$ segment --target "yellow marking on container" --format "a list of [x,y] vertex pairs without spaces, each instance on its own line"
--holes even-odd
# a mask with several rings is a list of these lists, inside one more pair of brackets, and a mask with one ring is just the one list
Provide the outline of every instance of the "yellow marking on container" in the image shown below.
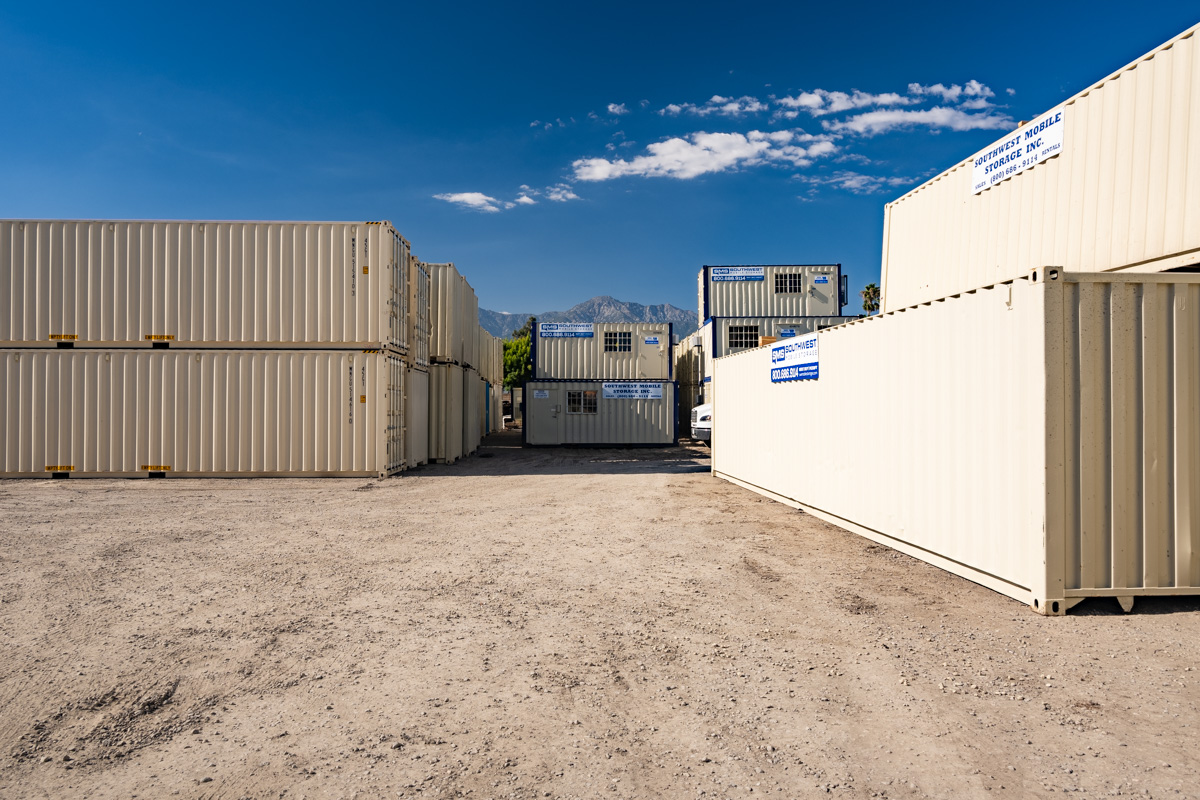
[[164,334],[145,334],[145,340],[160,341],[172,341],[176,338],[174,335]]
[[45,465],[45,471],[58,472],[65,472],[74,471],[75,469],[74,465]]
[[370,274],[369,273],[369,269],[367,265],[364,265],[362,271],[364,275]]
[[366,395],[360,395],[360,403],[365,403],[366,401]]
[[147,471],[171,471],[171,465],[142,465],[140,470]]
[[78,340],[78,335],[72,334],[49,334],[49,340],[69,340],[71,341]]

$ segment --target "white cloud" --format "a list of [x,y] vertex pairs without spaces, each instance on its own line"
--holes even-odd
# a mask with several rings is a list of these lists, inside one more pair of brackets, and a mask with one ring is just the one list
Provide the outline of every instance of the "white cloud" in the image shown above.
[[579,196],[573,192],[572,188],[569,184],[561,183],[552,187],[548,187],[545,191],[545,196],[550,200],[554,202],[565,202],[570,200],[579,199]]
[[782,108],[775,115],[780,118],[794,119],[802,109],[813,116],[819,116],[872,106],[890,106],[914,104],[921,101],[894,92],[875,94],[854,90],[850,93],[820,89],[816,89],[810,92],[803,92],[795,96],[788,96],[773,98],[774,102]]
[[529,196],[524,194],[522,194],[513,202],[517,205],[531,205],[536,204],[536,200]]
[[803,182],[815,185],[827,185],[857,194],[864,195],[878,193],[890,188],[909,185],[915,183],[916,179],[907,177],[866,175],[852,171],[842,170],[826,176],[798,176]]
[[767,110],[768,106],[754,97],[744,96],[739,98],[723,97],[719,95],[715,95],[701,105],[689,103],[679,104],[669,104],[659,111],[659,115],[670,116],[675,116],[685,113],[700,116],[708,116],[713,115],[733,117],[738,117]]
[[[452,193],[437,194],[433,197],[468,209],[489,213],[499,212],[506,204],[494,198],[479,192],[464,192],[462,193]],[[507,204],[509,208],[512,204]]]
[[625,176],[691,178],[701,175],[772,163],[803,167],[812,163],[812,159],[833,153],[838,149],[828,136],[815,136],[799,131],[762,132],[755,130],[746,134],[696,132],[685,138],[676,137],[646,146],[647,154],[638,156],[630,160],[594,158],[576,160],[572,165],[576,179],[586,181],[603,181]]
[[607,105],[607,112],[614,115],[622,115],[630,113],[628,108],[623,104],[615,104],[611,103]]
[[1013,120],[1006,115],[987,113],[971,114],[961,110],[942,107],[920,110],[893,109],[877,110],[854,115],[844,120],[823,122],[823,128],[834,133],[854,133],[871,136],[897,129],[918,126],[933,128],[945,128],[957,131],[1004,129],[1013,127]]

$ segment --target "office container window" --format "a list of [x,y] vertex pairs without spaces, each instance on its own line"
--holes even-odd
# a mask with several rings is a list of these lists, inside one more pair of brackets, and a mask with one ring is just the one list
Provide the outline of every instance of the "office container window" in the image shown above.
[[799,293],[803,291],[803,278],[802,274],[785,274],[777,273],[775,276],[775,293]]
[[631,352],[632,332],[605,332],[604,349],[605,352]]
[[567,412],[574,414],[597,414],[597,391],[567,391]]
[[732,349],[737,348],[750,348],[759,346],[759,328],[756,324],[755,326],[730,326],[728,334],[728,347]]

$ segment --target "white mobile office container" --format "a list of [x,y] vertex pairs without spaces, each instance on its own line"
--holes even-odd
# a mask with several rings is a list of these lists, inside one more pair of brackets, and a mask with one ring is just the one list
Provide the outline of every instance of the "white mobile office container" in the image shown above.
[[537,323],[531,344],[535,379],[646,379],[671,380],[673,371],[671,356],[672,326],[667,323]]
[[0,346],[161,347],[391,348],[407,351],[406,323],[408,242],[387,222],[285,222],[0,221],[0,283],[6,290],[0,301]]
[[483,432],[483,423],[484,401],[483,395],[484,383],[477,372],[472,369],[465,369],[463,373],[463,408],[462,426],[463,456],[469,456],[478,450]]
[[[1127,608],[1137,595],[1196,594],[1200,589],[1200,275],[1079,274],[1052,269],[1021,279],[840,326],[818,334],[818,379],[772,383],[772,347],[749,351],[715,361],[714,473],[1054,614],[1087,597],[1116,596]],[[796,457],[817,451],[820,459]]]
[[745,317],[741,318],[716,318],[703,328],[710,338],[702,344],[709,358],[707,376],[711,376],[711,359],[759,346],[759,340],[764,337],[786,338],[822,330],[854,320],[859,317],[830,316],[826,317],[764,318]]
[[461,366],[448,364],[431,364],[429,374],[429,460],[444,463],[455,463],[464,453],[463,445],[464,439],[463,419],[464,411],[464,370]]
[[430,275],[417,259],[409,257],[409,298],[407,318],[408,322],[409,353],[413,364],[425,369],[429,364],[430,340],[432,327],[431,314],[431,296]]
[[617,446],[630,445],[671,445],[677,440],[676,387],[672,381],[573,381],[535,380],[525,383],[524,396],[526,404],[523,430],[526,443],[532,445]]
[[406,366],[405,437],[406,452],[405,463],[407,468],[429,463],[430,401],[430,377],[427,371]]
[[473,289],[452,263],[422,263],[422,267],[429,272],[431,279],[431,319],[432,325],[430,355],[432,361],[471,366],[472,360],[477,358],[478,301]]
[[704,266],[698,274],[698,324],[702,325],[710,317],[785,316],[838,316],[846,302],[840,264],[826,265],[782,265]]
[[404,368],[398,356],[382,352],[347,351],[27,349],[2,351],[0,434],[4,476],[220,476],[382,476],[399,471],[404,465]]
[[[1054,264],[1069,272],[1122,270],[1159,271],[1200,264],[1200,65],[1196,26],[1074,96],[1052,111],[1061,114],[1061,147],[1045,160],[1022,169],[1026,150],[1043,136],[1041,117],[886,206],[882,272],[883,310],[892,310],[973,288],[1016,278],[1041,265]],[[976,171],[987,181],[986,169],[1019,150],[1022,158],[1001,166],[1013,176],[977,191]]]

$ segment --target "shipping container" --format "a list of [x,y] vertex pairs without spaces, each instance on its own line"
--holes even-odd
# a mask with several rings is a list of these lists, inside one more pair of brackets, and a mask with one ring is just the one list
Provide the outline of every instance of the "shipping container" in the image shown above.
[[464,369],[463,374],[462,433],[462,456],[468,456],[476,452],[481,442],[483,421],[483,382],[476,371],[472,369]]
[[1086,597],[1117,597],[1127,609],[1137,596],[1200,593],[1200,295],[1200,275],[1072,272],[1046,269],[1024,278],[843,325],[817,334],[816,379],[773,382],[790,363],[778,344],[715,360],[713,473],[1027,603],[1042,613],[1059,614]]
[[407,241],[386,222],[38,221],[0,221],[0,281],[9,299],[0,299],[0,346],[41,347],[157,347],[390,348],[407,351]]
[[470,358],[475,357],[478,322],[478,302],[473,289],[452,263],[422,263],[422,267],[431,275],[431,320],[432,326],[430,352],[431,361],[464,365],[470,365]]
[[504,431],[503,397],[504,393],[502,384],[490,384],[490,425],[489,432],[494,433]]
[[672,445],[677,437],[676,384],[667,381],[536,380],[525,383],[526,415],[523,428],[526,444],[533,445],[606,446],[647,445]]
[[461,366],[448,364],[431,364],[429,372],[429,459],[442,463],[455,463],[464,453],[463,408],[464,370]]
[[1200,262],[1200,122],[1200,53],[1196,26],[1188,30],[886,206],[882,274],[882,309],[893,310],[978,287],[1020,277],[1042,265],[1056,265],[1068,272],[1124,270],[1143,272],[1193,267]]
[[384,352],[345,351],[26,349],[0,351],[4,363],[0,397],[0,433],[4,477],[355,476],[383,476],[400,471],[404,464],[404,370],[399,356]]
[[535,379],[634,379],[671,380],[673,373],[671,356],[672,325],[668,323],[536,323],[531,344]]
[[698,325],[713,317],[777,317],[838,316],[846,302],[840,264],[825,265],[780,265],[704,266],[699,273]]
[[411,363],[420,368],[427,368],[429,363],[430,341],[432,327],[430,306],[431,296],[430,275],[416,258],[409,257],[409,300],[407,317],[408,325],[409,353],[411,357]]
[[405,436],[406,452],[405,463],[407,469],[429,463],[430,417],[430,377],[428,371],[406,366]]

